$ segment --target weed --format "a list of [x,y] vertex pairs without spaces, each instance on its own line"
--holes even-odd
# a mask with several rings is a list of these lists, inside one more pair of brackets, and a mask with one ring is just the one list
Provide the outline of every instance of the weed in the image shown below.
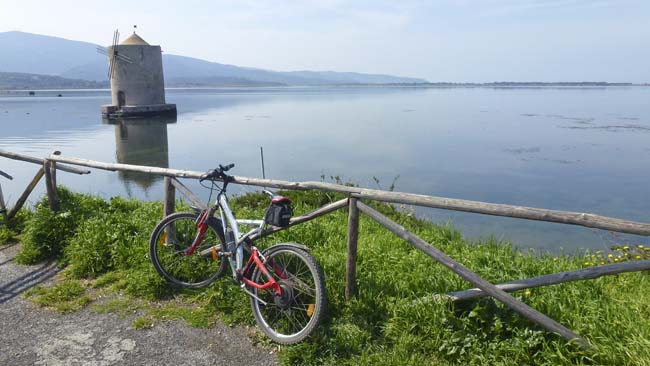
[[137,318],[132,322],[132,326],[136,329],[148,329],[153,328],[155,324],[155,320],[148,316],[141,316]]
[[29,216],[25,224],[24,235],[22,239],[22,250],[16,257],[17,262],[23,264],[33,264],[46,259],[60,256],[69,240],[75,233],[77,229],[86,219],[107,208],[108,204],[102,199],[87,195],[75,194],[63,187],[59,187],[58,191],[61,202],[60,210],[54,213],[47,204],[47,198],[43,198],[37,205],[33,214]]
[[119,297],[117,298],[111,299],[99,304],[94,304],[89,308],[94,312],[101,314],[106,313],[115,313],[122,317],[125,317],[134,313],[145,306],[142,302],[132,298]]
[[31,298],[32,302],[40,306],[52,308],[62,313],[67,313],[75,311],[81,308],[90,302],[91,298],[85,294],[86,290],[84,286],[78,281],[73,281],[69,280],[58,284],[50,288],[38,286],[24,293],[25,298]]
[[0,227],[0,245],[12,243],[16,238],[16,233],[12,230],[6,227]]

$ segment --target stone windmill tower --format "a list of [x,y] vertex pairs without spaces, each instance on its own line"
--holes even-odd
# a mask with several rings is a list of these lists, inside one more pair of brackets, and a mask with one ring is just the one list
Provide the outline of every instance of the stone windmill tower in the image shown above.
[[108,49],[98,48],[99,52],[107,55],[109,60],[109,70],[108,74],[111,86],[112,104],[102,106],[102,115],[107,118],[118,118],[144,116],[169,115],[176,115],[176,104],[166,104],[165,99],[164,81],[161,50],[160,45],[150,45],[135,32],[122,42],[118,44],[119,38],[119,33],[116,29],[113,39],[113,44]]

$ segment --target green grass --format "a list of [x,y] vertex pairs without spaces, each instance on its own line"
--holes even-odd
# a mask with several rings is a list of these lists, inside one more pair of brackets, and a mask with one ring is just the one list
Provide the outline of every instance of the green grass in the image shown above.
[[48,288],[41,286],[34,287],[25,293],[24,296],[31,299],[36,304],[43,307],[50,307],[62,313],[68,313],[78,310],[90,302],[91,298],[85,294],[86,290],[84,286],[78,281],[71,280],[62,282],[52,287]]
[[15,241],[16,239],[16,235],[15,231],[3,226],[0,226],[0,245],[9,244]]
[[[363,215],[360,221],[357,277],[358,297],[349,301],[344,298],[347,211],[339,211],[274,235],[256,244],[262,249],[284,240],[306,244],[324,269],[329,300],[327,319],[307,341],[291,347],[279,347],[281,362],[290,365],[650,365],[650,277],[648,273],[632,273],[517,292],[513,295],[587,338],[595,347],[585,352],[524,319],[509,309],[489,298],[461,304],[430,300],[430,295],[472,287],[460,278]],[[26,221],[23,236],[23,255],[30,262],[45,258],[58,258],[66,267],[68,289],[36,290],[32,298],[48,306],[88,297],[89,288],[119,297],[93,307],[96,311],[137,312],[134,328],[146,328],[168,319],[182,319],[194,326],[209,327],[217,318],[225,323],[250,325],[254,323],[247,296],[226,277],[203,290],[181,291],[170,286],[156,274],[149,261],[147,250],[148,236],[163,212],[160,204],[118,199],[107,201],[68,192],[67,198],[80,210],[64,208],[60,213],[50,213],[46,205],[39,205]],[[388,205],[375,205],[379,210],[491,282],[500,282],[618,261],[650,258],[647,248],[631,245],[619,247],[611,253],[598,252],[580,256],[535,255],[494,239],[469,244],[453,227],[433,225]],[[300,214],[342,197],[320,192],[289,192],[296,213]],[[231,200],[239,217],[261,217],[268,199],[260,194],[251,194]],[[63,234],[51,232],[63,228]],[[44,224],[40,218],[52,219]],[[47,241],[36,243],[38,237]]]
[[128,297],[118,297],[99,303],[95,303],[90,307],[91,311],[95,312],[99,314],[110,313],[115,313],[122,317],[128,316],[143,308],[143,303]]

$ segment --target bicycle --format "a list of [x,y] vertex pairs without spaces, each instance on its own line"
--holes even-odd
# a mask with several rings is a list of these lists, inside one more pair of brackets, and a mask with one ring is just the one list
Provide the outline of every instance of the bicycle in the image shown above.
[[[261,251],[252,244],[251,235],[262,232],[267,225],[288,226],[291,211],[289,199],[264,190],[271,198],[271,203],[263,220],[236,219],[229,205],[226,190],[233,177],[225,173],[235,166],[231,164],[207,171],[200,179],[201,184],[208,179],[210,183],[210,199],[215,188],[219,189],[214,205],[202,210],[174,213],[164,218],[155,228],[151,236],[149,246],[150,257],[156,271],[169,282],[180,287],[191,288],[202,288],[222,277],[228,265],[231,269],[233,279],[249,297],[256,322],[265,334],[274,341],[281,344],[294,344],[302,341],[313,333],[324,315],[326,301],[326,291],[322,269],[306,247],[295,243],[280,243]],[[240,225],[254,227],[242,235]],[[220,188],[216,180],[221,180],[223,184]],[[214,216],[218,209],[220,216]]]

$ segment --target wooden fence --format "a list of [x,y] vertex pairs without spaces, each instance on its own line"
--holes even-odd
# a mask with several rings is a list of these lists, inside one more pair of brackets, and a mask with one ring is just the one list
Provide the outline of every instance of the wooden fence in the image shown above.
[[[238,184],[294,190],[320,190],[347,194],[347,198],[329,204],[313,211],[291,219],[289,227],[297,225],[342,208],[348,207],[348,236],[346,266],[346,298],[356,294],[356,270],[359,212],[363,213],[476,287],[472,289],[444,295],[435,295],[431,298],[443,298],[457,301],[490,296],[500,301],[526,318],[582,347],[588,347],[589,343],[571,330],[512,296],[508,292],[571,281],[590,279],[626,272],[650,270],[650,260],[628,262],[542,276],[495,285],[484,279],[438,249],[366,204],[362,200],[371,200],[491,215],[568,224],[648,236],[650,235],[650,224],[631,221],[585,213],[561,211],[491,203],[362,188],[322,182],[296,182],[235,176],[233,183]],[[0,156],[43,165],[33,179],[8,216],[17,211],[43,175],[46,175],[46,186],[51,208],[55,209],[59,206],[56,191],[56,169],[79,174],[86,174],[90,172],[62,164],[74,165],[113,171],[122,171],[146,173],[164,176],[164,215],[172,213],[176,199],[175,192],[178,191],[197,207],[206,208],[205,204],[177,178],[199,179],[203,172],[124,164],[108,163],[62,156],[57,151],[44,160],[0,150]],[[253,236],[253,240],[287,228],[269,227],[265,231]]]

